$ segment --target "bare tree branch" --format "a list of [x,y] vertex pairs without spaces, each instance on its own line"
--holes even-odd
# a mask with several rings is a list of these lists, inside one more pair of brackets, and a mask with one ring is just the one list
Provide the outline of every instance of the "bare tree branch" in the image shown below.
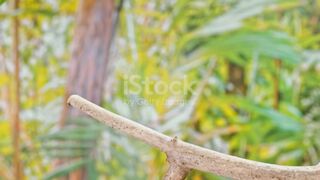
[[314,166],[286,166],[276,165],[253,161],[244,159],[229,155],[224,154],[181,141],[176,138],[172,138],[124,117],[117,115],[98,106],[77,95],[73,95],[68,99],[68,103],[72,106],[82,111],[101,122],[128,135],[136,138],[158,148],[167,154],[170,167],[166,177],[168,180],[171,177],[177,177],[181,179],[186,175],[189,169],[194,169],[202,171],[214,173],[214,174],[240,180],[247,179],[268,179],[301,180],[305,179],[312,180],[316,180],[320,178],[320,165]]

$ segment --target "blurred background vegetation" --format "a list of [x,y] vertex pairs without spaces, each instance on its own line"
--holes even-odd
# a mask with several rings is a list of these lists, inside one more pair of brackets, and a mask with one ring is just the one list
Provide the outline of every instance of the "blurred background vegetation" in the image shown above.
[[[105,108],[169,135],[178,137],[186,141],[221,152],[248,159],[284,165],[314,165],[320,161],[320,1],[316,0],[110,0],[101,1],[95,0],[35,0],[22,0],[15,9],[8,0],[0,0],[0,179],[51,179],[62,177],[73,179],[161,179],[167,167],[165,154],[137,141],[119,134],[65,107],[65,98],[68,94],[77,93],[101,105]],[[185,87],[177,86],[182,93],[165,92],[160,94],[155,92],[156,81],[169,86],[171,82],[184,82]],[[226,179],[210,174],[194,171],[187,178],[192,179]],[[137,80],[134,85],[127,80],[134,76]],[[142,87],[142,91],[134,93],[137,86]],[[20,64],[17,70],[16,56]],[[20,47],[18,53],[14,46]]]

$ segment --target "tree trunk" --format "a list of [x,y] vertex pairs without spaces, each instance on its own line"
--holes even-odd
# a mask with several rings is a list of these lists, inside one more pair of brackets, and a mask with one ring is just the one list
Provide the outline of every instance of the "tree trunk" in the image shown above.
[[[106,76],[106,72],[109,61],[109,50],[112,39],[115,20],[114,16],[115,14],[115,5],[114,0],[83,0],[80,2],[73,42],[72,58],[70,64],[67,84],[66,97],[67,97],[71,94],[77,94],[82,96],[97,104],[101,104],[101,100],[103,99],[103,93]],[[63,109],[62,116],[59,123],[60,127],[63,127],[67,118],[73,118],[83,116],[79,111],[68,108],[66,105]],[[74,172],[70,175],[70,179],[85,179],[85,172],[82,170]]]
[[[72,94],[78,94],[83,96],[100,105],[102,99],[104,82],[105,82],[106,68],[108,64],[108,56],[112,37],[113,15],[115,8],[113,0],[82,0],[80,4],[77,20],[77,25],[75,31],[75,36],[73,42],[73,47],[72,58],[70,64],[67,88],[67,95]],[[79,112],[66,108],[65,117],[70,116],[76,116],[80,115]],[[63,127],[64,120],[61,121]]]

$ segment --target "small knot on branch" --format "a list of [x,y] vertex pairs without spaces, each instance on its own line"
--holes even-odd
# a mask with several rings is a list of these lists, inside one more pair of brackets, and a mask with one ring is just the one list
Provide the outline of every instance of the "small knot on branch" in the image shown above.
[[173,144],[177,144],[178,138],[177,136],[173,136],[175,137],[171,139],[171,141]]

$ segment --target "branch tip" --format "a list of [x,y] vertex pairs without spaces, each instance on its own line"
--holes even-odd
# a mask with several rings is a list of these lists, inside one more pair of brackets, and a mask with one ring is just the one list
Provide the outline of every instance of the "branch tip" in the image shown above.
[[78,95],[73,95],[69,96],[69,97],[67,101],[67,104],[70,105],[71,105],[71,103],[80,98],[82,98]]

